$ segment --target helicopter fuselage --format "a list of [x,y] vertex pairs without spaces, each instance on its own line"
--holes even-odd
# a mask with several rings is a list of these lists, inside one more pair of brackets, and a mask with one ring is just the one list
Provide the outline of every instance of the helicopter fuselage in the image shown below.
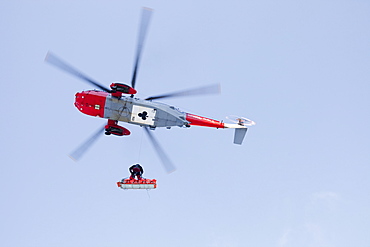
[[173,106],[158,102],[148,100],[144,100],[128,96],[116,97],[109,93],[103,91],[90,90],[76,93],[75,105],[78,110],[85,114],[92,116],[104,118],[111,120],[124,122],[137,125],[149,127],[151,128],[162,127],[170,128],[174,126],[183,127],[190,127],[190,125],[194,125],[218,128],[225,128],[224,123],[219,121],[183,112]]

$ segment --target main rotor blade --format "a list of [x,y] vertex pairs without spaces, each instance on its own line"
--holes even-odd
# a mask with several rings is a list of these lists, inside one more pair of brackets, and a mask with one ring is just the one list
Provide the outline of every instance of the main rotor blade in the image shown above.
[[77,77],[101,89],[102,90],[110,93],[112,91],[107,88],[103,86],[97,82],[91,79],[82,73],[75,69],[71,66],[66,63],[50,52],[48,52],[45,58],[45,61],[59,68],[64,71]]
[[146,98],[146,100],[152,100],[164,98],[174,97],[191,96],[195,95],[212,94],[216,94],[220,93],[220,85],[218,84],[213,84],[211,85],[197,88],[181,91],[179,91],[171,93]]
[[139,32],[138,37],[136,54],[134,62],[134,68],[131,83],[132,88],[135,88],[137,73],[143,47],[147,32],[152,12],[152,9],[148,8],[143,8],[142,11],[141,22],[139,28]]
[[167,172],[168,173],[170,173],[176,170],[175,166],[172,163],[161,147],[160,145],[154,136],[147,127],[144,127],[145,130],[153,146],[162,162],[163,165]]
[[69,155],[74,161],[78,161],[83,155],[96,141],[103,133],[105,126],[105,124],[101,129],[100,127],[96,133],[95,133],[88,139],[82,144],[74,151]]

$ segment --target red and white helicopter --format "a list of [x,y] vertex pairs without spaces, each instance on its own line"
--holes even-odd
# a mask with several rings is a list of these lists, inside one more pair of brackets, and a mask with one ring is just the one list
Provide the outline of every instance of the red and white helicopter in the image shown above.
[[170,93],[151,97],[144,99],[135,98],[134,96],[137,92],[135,89],[137,74],[143,46],[152,12],[150,8],[143,8],[133,72],[131,82],[131,86],[119,82],[115,82],[110,85],[110,89],[91,79],[49,52],[46,57],[45,61],[97,87],[100,90],[89,90],[76,93],[75,104],[76,108],[83,113],[92,116],[108,119],[106,125],[97,132],[70,155],[73,159],[78,160],[83,154],[102,133],[104,131],[106,135],[114,135],[119,136],[130,135],[130,131],[124,127],[117,125],[119,121],[137,125],[144,127],[167,172],[171,172],[175,170],[174,166],[149,130],[153,130],[158,127],[165,127],[169,129],[174,126],[182,127],[199,126],[218,128],[235,128],[234,143],[241,145],[248,128],[256,123],[248,119],[240,117],[234,117],[228,118],[235,123],[227,123],[188,113],[181,111],[173,106],[157,102],[155,100],[164,98],[202,94],[215,93],[219,92],[219,85],[213,85],[189,90]]

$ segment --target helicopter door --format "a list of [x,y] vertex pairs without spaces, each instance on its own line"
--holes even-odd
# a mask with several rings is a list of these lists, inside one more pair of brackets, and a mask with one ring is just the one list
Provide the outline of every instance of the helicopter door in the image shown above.
[[135,105],[133,105],[133,107],[131,117],[131,122],[137,123],[154,126],[154,120],[156,113],[156,109],[152,108]]

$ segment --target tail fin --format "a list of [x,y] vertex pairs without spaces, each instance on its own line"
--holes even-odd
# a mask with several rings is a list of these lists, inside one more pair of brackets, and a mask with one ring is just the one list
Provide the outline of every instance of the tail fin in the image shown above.
[[241,145],[248,129],[246,128],[237,128],[235,129],[234,140],[234,144],[236,144]]
[[224,128],[233,128],[235,129],[234,140],[234,144],[236,144],[241,145],[243,141],[246,134],[248,128],[246,127],[252,126],[256,124],[255,122],[249,119],[242,117],[231,116],[229,117],[225,117],[228,119],[232,122],[234,122],[234,124],[226,123],[224,123]]

